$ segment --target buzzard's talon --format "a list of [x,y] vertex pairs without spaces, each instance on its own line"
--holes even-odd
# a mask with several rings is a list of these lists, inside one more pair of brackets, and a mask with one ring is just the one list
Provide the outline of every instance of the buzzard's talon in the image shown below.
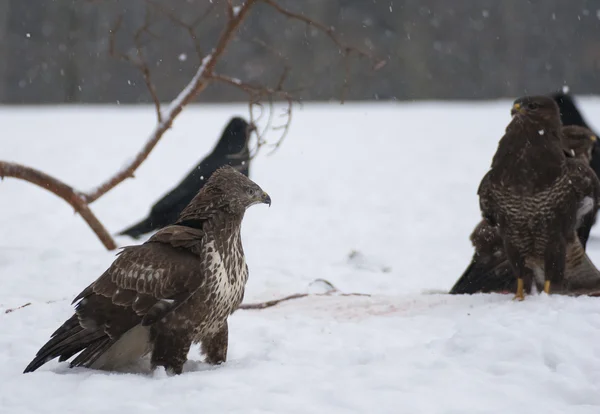
[[513,300],[523,301],[524,299],[524,285],[523,280],[522,278],[518,278],[517,283],[517,291],[515,297],[514,296]]
[[550,293],[551,281],[547,280],[546,280],[544,284],[544,292],[549,295]]

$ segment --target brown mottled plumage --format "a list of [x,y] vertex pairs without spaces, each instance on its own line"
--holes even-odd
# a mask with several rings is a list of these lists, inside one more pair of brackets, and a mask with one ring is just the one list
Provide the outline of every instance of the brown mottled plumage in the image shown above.
[[580,244],[575,231],[581,218],[592,209],[598,193],[599,182],[588,167],[573,158],[567,158],[562,148],[561,124],[557,105],[551,98],[540,96],[519,98],[515,101],[511,112],[513,118],[500,142],[490,170],[482,180],[478,192],[483,216],[491,226],[497,226],[504,245],[504,250],[517,281],[517,297],[523,299],[523,287],[529,292],[535,278],[540,290],[542,281],[544,290],[549,294],[552,281],[555,290],[565,290],[567,282],[564,277],[566,254],[573,243]]
[[562,126],[563,142],[564,147],[573,151],[573,155],[588,166],[592,157],[592,151],[597,139],[593,132],[586,128],[574,125]]
[[[448,293],[455,294],[465,294],[512,291],[516,290],[516,282],[504,251],[503,241],[499,234],[497,229],[490,225],[483,219],[476,227],[470,237],[475,250],[472,261]],[[586,288],[600,291],[600,274],[587,256],[583,256],[577,247],[572,247],[566,257],[565,279],[569,281],[570,289],[580,290]],[[589,154],[594,144],[591,131],[578,126],[567,126],[562,128],[563,145],[571,157],[576,157],[584,166],[589,167]],[[582,217],[576,232],[585,250],[591,226],[595,220],[600,195],[596,195],[594,209]]]
[[[590,161],[591,163],[593,149],[596,144],[597,138],[592,131],[584,127],[572,125],[562,127],[563,137],[563,142],[564,146],[572,151],[573,156],[591,169]],[[595,202],[593,208],[587,214],[583,215],[579,224],[577,231],[578,236],[584,247],[586,247],[590,232],[592,227],[596,221],[596,216],[598,209],[598,202]]]
[[70,365],[111,370],[127,365],[147,354],[151,354],[151,367],[163,366],[170,373],[181,374],[191,344],[201,342],[208,363],[217,364],[226,361],[228,338],[227,318],[241,303],[248,274],[240,237],[240,229],[245,210],[253,204],[271,202],[270,198],[259,186],[231,167],[222,167],[214,173],[203,188],[183,211],[175,224],[162,229],[142,245],[124,248],[108,270],[76,297],[73,303],[77,302],[75,314],[62,325],[39,351],[33,361],[26,367],[25,372],[33,371],[54,358],[64,361],[79,353]]

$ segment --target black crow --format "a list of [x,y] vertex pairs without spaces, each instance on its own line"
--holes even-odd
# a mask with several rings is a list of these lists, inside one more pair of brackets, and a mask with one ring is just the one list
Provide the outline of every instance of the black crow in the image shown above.
[[235,116],[230,121],[213,151],[191,170],[187,176],[173,189],[157,202],[153,206],[148,216],[140,222],[118,233],[120,235],[127,235],[136,239],[145,234],[172,224],[176,221],[182,211],[191,201],[215,171],[226,164],[238,169],[245,176],[249,177],[249,158],[248,137],[254,128],[243,119]]

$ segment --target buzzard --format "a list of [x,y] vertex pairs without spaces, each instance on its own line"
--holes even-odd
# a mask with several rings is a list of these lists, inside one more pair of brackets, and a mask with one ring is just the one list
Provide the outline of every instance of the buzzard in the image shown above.
[[[495,292],[514,291],[516,287],[516,281],[513,276],[512,270],[507,260],[502,239],[497,228],[491,226],[483,219],[476,227],[470,237],[475,250],[472,261],[450,291],[451,294],[471,294],[479,292]],[[566,257],[565,280],[569,283],[569,290],[594,289],[600,289],[600,274],[584,252],[574,242]],[[595,138],[590,131],[582,127],[574,126],[562,127],[563,146],[568,150],[567,154],[578,159],[582,164],[582,168],[588,168],[590,154]],[[584,216],[578,225],[577,233],[584,250],[586,245],[592,223],[595,219],[600,195],[596,198],[594,208]]]
[[490,225],[498,228],[510,266],[517,279],[516,298],[523,300],[525,290],[530,291],[534,280],[539,285],[543,280],[543,290],[550,294],[551,282],[555,282],[555,288],[562,289],[566,282],[564,278],[566,255],[574,242],[580,244],[576,234],[576,229],[581,218],[593,209],[599,189],[598,179],[591,171],[574,158],[568,158],[563,150],[561,138],[561,123],[558,107],[552,98],[541,96],[519,98],[515,101],[511,112],[513,118],[500,141],[489,172],[484,177],[478,190],[482,215]]
[[592,158],[593,151],[598,137],[589,129],[581,126],[570,125],[562,127],[563,141],[563,146],[567,149],[572,151],[572,155],[581,161],[586,165],[589,165]]
[[211,153],[189,172],[187,176],[171,191],[153,205],[148,217],[117,234],[122,235],[127,235],[135,239],[152,231],[174,223],[182,211],[194,197],[214,172],[219,168],[225,165],[229,165],[235,167],[245,175],[249,177],[249,156],[248,139],[250,132],[255,129],[242,118],[236,117],[230,120],[217,144]]
[[[584,119],[573,99],[570,95],[560,92],[552,95],[553,98],[558,105],[563,126],[567,126],[574,125],[583,127],[593,131],[588,125]],[[600,178],[600,142],[596,142],[593,148],[593,153],[591,158],[590,165],[598,177]],[[595,137],[599,134],[594,133]]]
[[152,369],[162,365],[170,374],[181,374],[191,343],[201,343],[208,363],[219,364],[226,360],[228,341],[227,317],[241,304],[248,275],[240,235],[241,224],[246,208],[258,203],[271,203],[271,199],[259,186],[229,165],[217,170],[181,214],[176,223],[160,230],[142,245],[125,247],[107,270],[75,298],[75,314],[53,333],[51,338],[40,350],[24,372],[31,372],[54,358],[64,361],[78,354],[70,363],[71,367],[80,366],[98,369],[113,370],[126,366],[149,353]]

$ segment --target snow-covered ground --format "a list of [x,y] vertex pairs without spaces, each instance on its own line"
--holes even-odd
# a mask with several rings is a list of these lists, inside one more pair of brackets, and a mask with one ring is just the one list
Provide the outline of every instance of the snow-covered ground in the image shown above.
[[[137,412],[260,413],[600,413],[600,299],[534,296],[519,304],[508,295],[480,295],[457,297],[430,292],[448,290],[470,261],[472,250],[468,237],[479,217],[476,190],[509,119],[510,101],[485,103],[456,103],[308,105],[296,110],[291,131],[280,151],[271,156],[261,155],[251,166],[251,177],[273,197],[273,207],[255,206],[248,211],[242,228],[250,275],[245,302],[257,302],[307,290],[314,279],[327,279],[343,292],[369,293],[373,296],[313,296],[261,311],[237,311],[230,319],[229,362],[217,368],[190,361],[183,376],[168,378],[164,372],[116,374],[69,368],[54,361],[25,376],[21,372],[52,332],[72,313],[71,298],[102,273],[114,258],[65,202],[37,187],[9,178],[0,183],[0,414]],[[34,166],[82,190],[94,187],[108,177],[139,149],[154,123],[152,107],[89,107],[73,108],[0,108],[0,158]],[[208,152],[231,115],[246,115],[246,107],[241,106],[197,106],[186,110],[133,179],[128,180],[91,207],[113,234],[144,216],[152,204]],[[600,99],[581,99],[581,107],[589,120],[600,119]],[[600,263],[600,241],[596,227],[589,245],[591,259]],[[191,360],[201,361],[198,349],[191,350]],[[133,244],[131,238],[117,238],[119,245]],[[30,302],[30,306],[8,313],[4,311]]]

